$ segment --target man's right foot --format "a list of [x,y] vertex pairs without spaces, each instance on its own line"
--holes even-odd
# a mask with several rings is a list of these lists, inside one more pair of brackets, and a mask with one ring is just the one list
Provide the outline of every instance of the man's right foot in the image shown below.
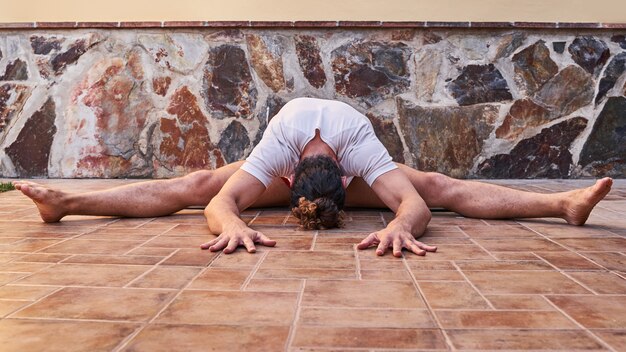
[[64,210],[67,196],[64,192],[46,187],[46,186],[27,181],[14,181],[13,184],[17,190],[21,191],[26,196],[30,198],[37,205],[42,220],[47,223],[58,222],[66,215]]

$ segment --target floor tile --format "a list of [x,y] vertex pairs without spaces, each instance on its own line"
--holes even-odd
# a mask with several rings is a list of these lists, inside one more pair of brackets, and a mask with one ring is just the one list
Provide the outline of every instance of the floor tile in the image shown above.
[[298,292],[302,289],[303,285],[303,280],[297,279],[252,279],[248,284],[245,289],[247,291],[272,292]]
[[[337,307],[398,308],[425,308],[423,301],[413,284],[408,282],[394,281],[368,281],[346,280],[307,280],[302,298],[302,306]],[[371,292],[378,292],[373,296]]]
[[137,328],[137,324],[123,323],[62,321],[5,319],[0,322],[0,346],[7,351],[61,351],[65,352],[100,351],[110,351]]
[[602,270],[602,268],[590,261],[576,253],[567,251],[561,252],[535,252],[535,254],[544,259],[559,269],[564,270]]
[[459,309],[463,308],[470,309],[490,309],[488,304],[467,282],[419,282],[419,286],[431,307],[437,309]]
[[402,271],[396,270],[360,270],[361,280],[383,280],[404,281],[411,280],[411,276],[409,274],[406,270]]
[[30,254],[19,257],[19,261],[26,262],[34,262],[53,263],[57,263],[70,257],[72,255],[64,254],[55,254],[33,253],[35,254]]
[[162,260],[163,256],[154,256],[140,255],[138,256],[132,255],[74,255],[63,261],[64,264],[68,263],[77,264],[108,264],[143,265],[152,265],[156,264]]
[[590,293],[585,289],[565,276],[557,272],[536,270],[538,271],[468,271],[464,272],[471,282],[484,294],[558,294],[560,293],[565,294]]
[[330,327],[308,326],[301,326],[297,329],[293,344],[296,347],[323,347],[340,349],[343,348],[377,348],[422,349],[447,349],[443,336],[438,330],[424,329],[392,329],[370,328],[350,328]]
[[269,279],[273,278],[278,279],[357,279],[357,274],[356,269],[350,270],[317,269],[303,268],[269,269],[260,268],[254,275],[254,279]]
[[142,351],[172,351],[172,346],[176,346],[175,349],[181,351],[196,351],[203,352],[208,350],[217,351],[248,351],[253,352],[260,351],[282,351],[286,345],[289,332],[289,327],[273,326],[265,326],[261,328],[254,326],[219,326],[151,324],[134,337],[123,351],[129,352]]
[[189,287],[189,289],[220,291],[231,290],[240,290],[250,274],[250,270],[218,269],[211,268],[205,271],[194,280]]
[[304,325],[348,327],[377,328],[437,328],[428,311],[424,309],[373,309],[367,308],[355,309],[333,308],[317,308],[303,307],[300,313],[299,320],[299,324]]
[[212,261],[210,265],[211,267],[226,268],[252,268],[257,265],[257,264],[262,257],[262,253],[256,253],[252,254],[244,251],[237,251],[228,255],[221,253],[216,259]]
[[217,291],[188,291],[183,292],[157,319],[157,323],[180,324],[240,325],[273,326],[286,326],[291,324],[296,310],[296,301],[297,297],[296,293]]
[[403,261],[397,258],[390,256],[379,256],[371,257],[370,258],[368,254],[365,258],[359,254],[359,265],[361,270],[366,270],[370,271],[379,270],[388,270],[399,271],[406,270],[406,268]]
[[563,251],[565,248],[546,239],[542,238],[505,238],[493,239],[487,238],[483,239],[474,239],[477,243],[489,251],[496,251],[500,252],[507,251],[518,252],[541,251]]
[[620,329],[626,327],[626,296],[550,296],[547,298],[551,301],[571,317],[587,328],[591,329],[598,328],[611,328]]
[[455,347],[461,350],[560,350],[564,351],[583,350],[604,350],[603,346],[598,342],[589,334],[580,330],[504,330],[491,329],[487,330],[447,330],[447,334]]
[[261,265],[261,269],[280,268],[307,268],[330,269],[347,269],[356,270],[356,265],[353,253],[340,252],[310,251],[272,251],[267,256]]
[[0,287],[0,299],[19,300],[28,300],[33,301],[38,299],[58,289],[58,287],[44,286],[35,286],[13,285],[7,285]]
[[146,321],[152,318],[174,295],[173,291],[139,289],[134,290],[115,288],[79,288],[67,287],[12,315],[17,318],[52,318],[75,319],[108,320],[116,320],[128,322],[141,321]]
[[459,226],[463,231],[471,237],[476,239],[481,238],[498,238],[503,237],[509,240],[513,238],[517,239],[522,238],[537,238],[539,235],[525,227],[521,226],[500,225],[498,226]]
[[484,329],[521,328],[528,329],[576,329],[577,325],[558,312],[554,311],[462,311],[459,310],[453,311],[437,310],[435,313],[444,329],[475,329],[479,328]]
[[494,259],[487,252],[476,245],[447,245],[445,246],[438,247],[437,252],[433,253],[429,253],[424,256],[410,255],[406,255],[407,260],[427,261],[432,260],[438,261],[445,260],[487,260]]
[[144,241],[125,241],[103,240],[91,240],[71,239],[47,248],[41,251],[41,253],[51,253],[74,254],[100,254],[121,255],[142,244]]
[[42,270],[19,281],[19,284],[56,285],[87,286],[123,286],[150,269],[150,266],[107,265],[93,264],[59,264]]
[[159,266],[133,282],[128,287],[156,288],[182,289],[200,272],[201,268],[189,267],[165,266]]
[[201,250],[199,247],[194,249],[186,249],[184,248],[179,250],[161,264],[165,265],[192,266],[201,266],[203,267],[209,265],[219,254],[219,252],[213,252],[206,250]]
[[465,279],[461,273],[457,270],[412,270],[413,275],[416,281],[420,282],[421,281],[465,281]]
[[613,238],[563,238],[555,239],[558,243],[578,251],[613,251],[617,248],[626,248],[626,238],[618,237]]
[[606,272],[569,272],[568,274],[597,293],[600,294],[626,294],[626,280],[612,273]]
[[4,264],[0,264],[0,272],[6,272],[33,273],[48,267],[52,265],[49,263],[42,263],[24,262],[20,262],[12,261]]
[[463,271],[497,270],[554,270],[551,266],[540,260],[526,261],[521,260],[519,261],[506,260],[496,261],[486,261],[479,260],[475,261],[456,261],[457,266]]
[[211,240],[213,238],[207,238],[203,236],[159,236],[145,243],[141,243],[141,247],[150,248],[180,248],[195,249],[199,251],[200,245]]
[[486,298],[496,309],[501,310],[555,310],[542,295],[487,295]]
[[613,252],[581,252],[580,254],[609,270],[626,271],[626,255],[621,253]]
[[29,253],[37,251],[53,245],[61,241],[57,239],[34,239],[28,238],[19,242],[9,245],[0,246],[0,251],[4,252],[23,253]]

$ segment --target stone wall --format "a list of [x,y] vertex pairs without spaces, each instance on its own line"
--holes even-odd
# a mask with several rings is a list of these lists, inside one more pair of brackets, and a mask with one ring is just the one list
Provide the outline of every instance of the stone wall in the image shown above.
[[431,170],[462,178],[550,178],[626,176],[626,42],[624,29],[563,30],[559,29],[348,29],[212,28],[208,29],[118,29],[0,30],[0,177],[137,177],[148,178],[169,177],[204,168],[212,169],[246,157],[260,138],[269,120],[289,99],[304,96],[344,100],[366,115],[395,160],[425,170]]

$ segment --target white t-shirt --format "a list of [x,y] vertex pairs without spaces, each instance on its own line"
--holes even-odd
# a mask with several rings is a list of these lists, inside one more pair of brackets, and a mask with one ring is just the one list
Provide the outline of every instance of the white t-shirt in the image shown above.
[[302,152],[307,143],[315,137],[316,130],[320,130],[320,137],[336,154],[344,175],[362,177],[370,187],[380,175],[397,168],[387,150],[378,139],[368,118],[349,105],[338,101],[309,98],[297,98],[287,103],[273,118],[268,125],[259,144],[255,147],[241,168],[255,177],[268,187],[274,177],[288,177],[293,174]]

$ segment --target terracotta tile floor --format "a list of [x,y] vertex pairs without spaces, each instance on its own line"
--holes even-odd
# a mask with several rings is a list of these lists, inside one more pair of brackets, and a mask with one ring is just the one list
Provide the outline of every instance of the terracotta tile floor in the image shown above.
[[[438,252],[422,258],[405,252],[403,258],[375,257],[374,250],[356,251],[353,245],[392,218],[391,212],[376,210],[349,210],[347,226],[339,231],[298,231],[286,209],[255,209],[245,212],[244,219],[279,243],[275,248],[261,247],[255,255],[240,250],[230,255],[201,251],[198,246],[210,238],[201,211],[193,208],[165,218],[129,219],[71,216],[58,224],[42,225],[33,204],[18,192],[0,193],[0,351],[172,351],[177,350],[266,351],[527,350],[567,350],[626,351],[626,181],[618,180],[611,194],[594,210],[587,227],[571,227],[556,219],[501,221],[462,218],[454,213],[436,212],[423,242],[440,246]],[[549,192],[587,185],[591,181],[499,181],[518,188]],[[101,189],[131,181],[103,180],[66,181],[45,180],[49,183],[72,191]]]

